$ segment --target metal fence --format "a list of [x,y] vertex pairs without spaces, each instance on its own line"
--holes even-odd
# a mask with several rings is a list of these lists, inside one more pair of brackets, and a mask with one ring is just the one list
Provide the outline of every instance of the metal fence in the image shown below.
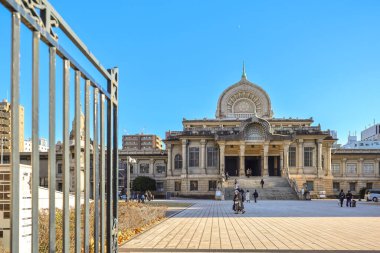
[[[95,206],[94,227],[95,252],[117,252],[117,207],[118,171],[117,134],[118,104],[117,100],[118,80],[118,68],[105,69],[86,47],[65,21],[46,0],[0,0],[1,4],[9,10],[11,21],[11,109],[12,113],[11,128],[12,141],[11,148],[11,249],[13,253],[24,252],[20,244],[20,201],[19,168],[20,164],[19,127],[20,79],[20,27],[24,25],[33,32],[32,41],[32,147],[32,252],[39,252],[39,235],[38,218],[39,212],[38,201],[39,169],[39,153],[38,149],[39,131],[39,98],[39,53],[40,42],[45,43],[49,49],[49,99],[49,119],[49,172],[48,176],[49,198],[49,252],[55,252],[56,248],[62,248],[64,252],[70,252],[70,233],[75,232],[75,252],[89,252],[90,224],[89,214],[90,194],[90,162],[93,168],[93,198]],[[63,138],[63,245],[56,245],[56,225],[55,202],[56,178],[56,96],[63,95],[63,116],[62,120]],[[69,231],[69,172],[69,113],[70,105],[69,90],[71,84],[75,86],[75,122],[74,126],[75,140],[75,196],[76,200],[75,211],[75,231]],[[60,29],[90,62],[107,81],[108,87],[103,89],[88,72],[59,44],[55,29]],[[84,113],[85,118],[84,151],[84,216],[82,225],[80,200],[81,196],[80,163],[81,143],[80,134],[80,101],[81,95],[84,95],[85,106]],[[63,92],[56,90],[56,60],[59,56],[63,61]],[[90,161],[90,124],[93,124],[93,159]],[[90,91],[94,94],[92,123],[90,121]],[[75,81],[70,81],[70,69],[75,70]],[[81,94],[80,84],[81,80],[85,81],[85,92]],[[105,120],[105,111],[107,107],[107,112]],[[104,124],[107,119],[107,128]]]

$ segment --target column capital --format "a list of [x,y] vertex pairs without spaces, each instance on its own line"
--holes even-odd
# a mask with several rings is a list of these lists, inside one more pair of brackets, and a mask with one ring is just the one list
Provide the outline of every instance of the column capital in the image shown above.
[[360,161],[358,162],[363,162],[365,160],[362,158],[357,159]]
[[204,139],[201,139],[200,144],[202,145],[204,145],[208,142]]
[[171,148],[172,146],[172,144],[171,143],[167,143],[166,146],[167,148]]
[[317,139],[317,143],[320,144],[324,143],[323,142],[323,139]]
[[305,141],[303,139],[299,139],[297,140],[298,144],[301,144]]
[[187,145],[188,141],[187,139],[182,139],[181,143],[182,141],[182,145]]
[[347,158],[342,158],[342,161],[345,162],[347,161]]

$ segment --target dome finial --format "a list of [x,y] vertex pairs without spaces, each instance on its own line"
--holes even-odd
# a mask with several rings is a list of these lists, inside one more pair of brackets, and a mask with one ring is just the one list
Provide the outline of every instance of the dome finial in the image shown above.
[[242,79],[247,79],[247,77],[245,69],[245,64],[243,60],[243,66]]

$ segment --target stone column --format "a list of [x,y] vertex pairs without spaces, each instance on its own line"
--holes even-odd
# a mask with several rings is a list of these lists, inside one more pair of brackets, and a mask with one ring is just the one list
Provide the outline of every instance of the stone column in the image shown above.
[[358,168],[357,175],[358,177],[362,177],[363,175],[363,160],[365,159],[361,158],[359,159]]
[[285,176],[284,175],[284,170],[285,172],[284,167],[284,154],[282,149],[280,152],[280,165],[281,177]]
[[283,168],[285,172],[286,172],[288,176],[289,174],[289,166],[288,168],[289,162],[289,144],[288,143],[284,144],[284,158],[283,160],[284,166]]
[[240,146],[240,158],[239,156],[240,161],[240,165],[239,176],[245,176],[245,144],[241,143]]
[[205,149],[206,144],[206,140],[202,139],[200,142],[201,146],[200,151],[200,168],[203,173],[204,171],[204,174],[207,174],[206,169],[205,163],[206,153],[206,147]]
[[127,199],[129,200],[131,196],[130,191],[130,181],[131,183],[130,176],[130,167],[131,165],[129,161],[128,162],[129,158],[128,156],[127,159],[127,188],[126,186],[127,190]]
[[172,158],[172,144],[167,144],[168,159],[167,162],[167,175],[173,176]]
[[347,158],[343,158],[342,161],[342,175],[345,179],[347,176],[346,166]]
[[331,144],[328,144],[327,147],[327,151],[326,164],[327,176],[331,176],[332,175],[331,168]]
[[380,158],[378,158],[374,160],[375,163],[374,168],[375,172],[374,170],[375,177],[379,177],[380,173],[379,162],[380,164]]
[[219,166],[220,170],[220,175],[224,176],[225,174],[225,144],[223,143],[221,143],[219,144],[220,156]]
[[263,150],[264,148],[264,158],[263,156],[264,162],[264,166],[262,175],[264,176],[268,176],[268,155],[269,147],[269,143],[264,143]]
[[187,173],[187,140],[182,140],[182,175],[186,175]]
[[304,165],[303,156],[304,152],[303,147],[303,139],[299,139],[298,142],[297,152],[298,154],[297,164],[298,172],[297,174],[302,174],[304,173],[303,169]]
[[154,163],[154,159],[150,159],[150,171],[152,174],[154,178],[155,176],[155,172]]
[[318,173],[317,173],[319,177],[322,177],[323,176],[322,161],[322,140],[318,140],[317,145],[317,167]]

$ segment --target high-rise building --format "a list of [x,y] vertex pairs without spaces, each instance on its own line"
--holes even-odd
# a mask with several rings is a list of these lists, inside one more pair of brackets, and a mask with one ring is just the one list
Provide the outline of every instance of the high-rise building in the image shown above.
[[380,124],[374,124],[374,125],[366,129],[361,132],[361,140],[364,141],[379,141],[380,139]]
[[[11,142],[12,138],[11,133],[12,132],[11,127],[11,105],[5,98],[0,104],[0,150],[2,149],[3,152],[10,152],[11,150]],[[24,109],[21,105],[19,108],[19,137],[18,135],[19,143],[19,147],[20,151],[24,151]]]
[[[48,140],[44,138],[40,138],[38,142],[39,150],[41,152],[47,152],[49,149],[49,145]],[[28,139],[24,141],[24,152],[32,152],[32,139]]]
[[122,146],[124,150],[162,150],[162,141],[160,137],[156,135],[148,134],[136,134],[134,135],[124,135],[122,140],[123,142]]

